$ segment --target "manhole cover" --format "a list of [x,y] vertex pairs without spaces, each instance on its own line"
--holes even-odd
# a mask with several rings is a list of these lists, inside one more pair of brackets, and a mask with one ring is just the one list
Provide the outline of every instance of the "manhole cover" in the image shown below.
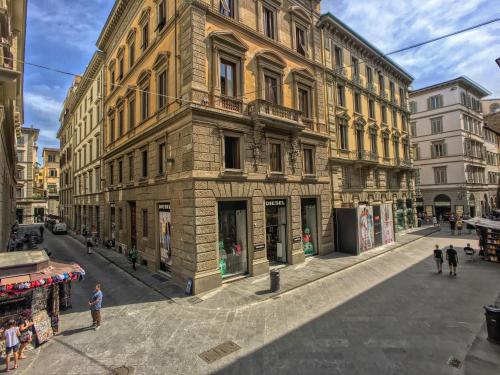
[[205,362],[210,363],[214,362],[219,359],[223,358],[223,357],[239,350],[241,347],[235,343],[231,341],[227,341],[219,345],[200,354],[199,355]]
[[460,369],[462,366],[462,362],[456,358],[452,356],[451,355],[447,362],[448,365],[452,367]]
[[188,300],[191,304],[197,304],[201,302],[203,302],[203,300],[198,297],[193,297]]
[[113,375],[129,375],[133,374],[133,367],[121,366],[114,369],[111,369],[110,374]]
[[162,276],[157,274],[153,274],[152,277],[160,281],[160,282],[164,282],[168,281],[168,279]]

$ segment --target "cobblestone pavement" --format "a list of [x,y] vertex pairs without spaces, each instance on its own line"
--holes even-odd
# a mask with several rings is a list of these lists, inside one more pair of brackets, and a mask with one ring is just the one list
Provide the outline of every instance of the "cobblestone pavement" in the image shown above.
[[[29,374],[106,374],[121,366],[127,366],[136,374],[204,374],[208,373],[279,374],[456,374],[461,371],[446,365],[451,356],[463,360],[483,321],[482,306],[493,302],[499,294],[500,265],[480,261],[472,262],[461,259],[458,276],[437,275],[431,253],[435,243],[444,246],[452,242],[462,255],[461,247],[468,241],[477,247],[477,242],[465,237],[449,239],[443,231],[413,242],[387,253],[271,299],[239,307],[219,309],[177,304],[151,289],[96,254],[86,255],[83,245],[68,236],[47,236],[46,241],[56,257],[77,261],[88,271],[88,277],[73,287],[73,308],[61,317],[62,334],[30,354],[30,360],[23,363],[18,373]],[[95,280],[101,280],[104,292],[103,326],[99,331],[87,330],[90,320],[86,302]],[[199,354],[228,340],[235,342],[241,349],[209,364],[200,358]]]

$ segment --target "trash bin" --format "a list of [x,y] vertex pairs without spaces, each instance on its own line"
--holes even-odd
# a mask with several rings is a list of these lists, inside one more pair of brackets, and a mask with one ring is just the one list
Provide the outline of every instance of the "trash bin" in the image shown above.
[[280,273],[278,269],[274,269],[270,271],[270,290],[271,292],[275,292],[279,290],[280,288]]
[[492,305],[484,306],[485,312],[486,321],[488,336],[488,340],[495,343],[500,344],[500,307]]

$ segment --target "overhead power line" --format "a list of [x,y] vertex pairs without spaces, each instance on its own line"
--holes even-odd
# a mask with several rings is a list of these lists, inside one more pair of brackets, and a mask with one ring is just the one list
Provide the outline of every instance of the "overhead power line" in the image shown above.
[[[382,55],[384,57],[406,51],[457,35],[500,21],[500,18],[496,18],[453,32],[434,38],[408,46]],[[3,59],[15,61],[19,63],[37,68],[46,70],[65,75],[93,81],[97,81],[97,79],[85,77],[80,74],[77,74],[45,65],[29,62],[14,58],[5,57]],[[196,104],[189,100],[177,97],[158,94],[160,93],[139,89],[141,88],[132,88],[134,90],[141,93],[146,93],[188,103]],[[119,84],[114,84],[114,86],[127,88],[127,89],[131,88],[127,85]],[[256,93],[259,90],[255,90],[250,92],[246,92],[245,95]],[[351,65],[342,66],[342,68],[348,68],[353,66],[355,64],[349,64]],[[359,59],[358,63],[366,62],[366,60]]]

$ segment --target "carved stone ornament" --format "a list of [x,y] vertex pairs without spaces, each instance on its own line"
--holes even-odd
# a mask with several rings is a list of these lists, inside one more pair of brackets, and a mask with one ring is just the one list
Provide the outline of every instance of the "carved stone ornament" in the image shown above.
[[291,138],[290,143],[290,148],[289,157],[290,163],[292,167],[293,172],[295,173],[297,160],[298,159],[299,151],[299,141],[297,136]]
[[254,126],[252,140],[250,147],[252,151],[253,156],[253,160],[254,170],[257,171],[258,166],[260,159],[261,161],[262,150],[264,146],[262,131],[263,126],[260,124],[256,123]]

